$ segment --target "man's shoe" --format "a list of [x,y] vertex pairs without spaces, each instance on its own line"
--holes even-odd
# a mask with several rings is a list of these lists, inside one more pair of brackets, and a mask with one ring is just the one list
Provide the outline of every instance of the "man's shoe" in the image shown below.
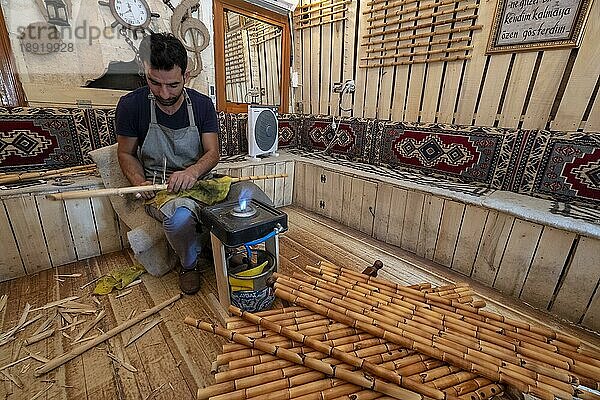
[[181,269],[179,276],[179,285],[182,292],[190,295],[194,294],[198,292],[200,288],[200,272],[195,268],[189,270]]

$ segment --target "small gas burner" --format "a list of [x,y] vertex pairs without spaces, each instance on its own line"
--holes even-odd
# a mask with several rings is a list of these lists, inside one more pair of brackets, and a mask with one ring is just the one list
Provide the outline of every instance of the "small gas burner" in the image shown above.
[[252,216],[256,214],[257,210],[253,207],[249,205],[246,205],[243,210],[240,205],[238,205],[231,210],[231,214],[235,217],[242,218],[247,218]]
[[233,201],[221,203],[206,207],[202,209],[200,217],[202,224],[212,232],[225,246],[232,247],[237,247],[265,236],[272,232],[277,227],[282,232],[288,229],[287,218],[287,214],[274,208],[274,207],[253,199],[247,202],[245,209],[241,211],[238,201]]

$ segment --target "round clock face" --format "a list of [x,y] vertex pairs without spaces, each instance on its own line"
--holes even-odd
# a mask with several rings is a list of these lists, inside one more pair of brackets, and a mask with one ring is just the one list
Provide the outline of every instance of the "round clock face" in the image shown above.
[[125,27],[130,29],[143,28],[149,24],[150,20],[150,10],[148,5],[145,0],[111,0],[109,4],[114,17]]

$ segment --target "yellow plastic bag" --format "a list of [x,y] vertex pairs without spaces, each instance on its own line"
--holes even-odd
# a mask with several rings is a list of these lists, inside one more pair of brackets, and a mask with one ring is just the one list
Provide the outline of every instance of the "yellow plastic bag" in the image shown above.
[[[232,291],[250,290],[254,290],[254,281],[251,279],[246,280],[242,279],[236,279],[235,277],[229,276],[229,281]],[[235,276],[242,277],[254,277],[261,274],[268,263],[268,260],[258,266],[248,270],[235,274]]]
[[199,181],[190,189],[175,193],[170,193],[165,190],[157,192],[154,198],[147,201],[146,204],[152,205],[159,209],[170,200],[179,197],[191,198],[207,205],[212,205],[223,201],[226,197],[230,189],[232,177],[227,176]]

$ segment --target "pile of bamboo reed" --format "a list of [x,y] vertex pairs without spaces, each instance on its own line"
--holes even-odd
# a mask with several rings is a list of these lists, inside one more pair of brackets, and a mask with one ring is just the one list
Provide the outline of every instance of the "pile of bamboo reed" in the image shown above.
[[[378,337],[344,321],[337,321],[324,313],[319,313],[305,307],[292,307],[267,311],[253,315],[232,307],[229,311],[240,316],[228,319],[226,329],[186,317],[186,323],[228,338],[236,342],[223,345],[223,354],[217,357],[216,366],[227,366],[227,370],[215,374],[216,385],[198,390],[198,399],[224,400],[229,399],[349,399],[394,399],[486,399],[503,392],[502,386],[473,372],[468,372],[415,350],[402,347],[383,337]],[[472,294],[467,285],[450,285],[433,289],[429,283],[408,287],[423,297],[442,299],[449,304],[467,304],[473,301]],[[485,305],[481,302],[476,302],[474,310]],[[278,280],[291,278],[277,276]]]
[[90,164],[88,165],[76,166],[53,170],[41,171],[34,172],[12,173],[2,174],[0,177],[0,183],[1,185],[28,181],[40,179],[60,178],[69,177],[80,175],[96,174],[96,164]]

